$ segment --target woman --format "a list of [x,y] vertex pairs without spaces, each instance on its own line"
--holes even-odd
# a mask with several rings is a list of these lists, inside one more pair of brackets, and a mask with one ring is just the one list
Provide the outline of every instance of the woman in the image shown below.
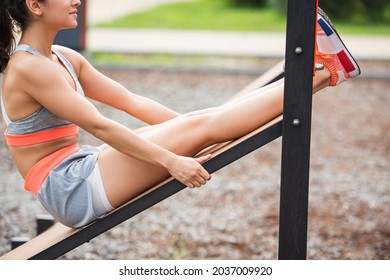
[[[211,177],[201,164],[210,159],[210,155],[193,158],[199,151],[213,144],[237,138],[253,130],[281,114],[283,99],[283,80],[218,107],[181,115],[153,101],[135,94],[98,72],[79,54],[67,48],[52,45],[58,30],[77,27],[77,8],[82,2],[78,0],[7,0],[0,3],[1,29],[0,55],[1,59],[0,71],[4,73],[2,92],[3,125],[8,146],[17,167],[25,181],[25,188],[37,195],[44,207],[60,222],[71,227],[81,227],[101,217],[171,175],[190,188],[199,187],[205,184]],[[325,15],[320,15],[318,21],[316,62],[323,64],[326,69],[316,72],[313,82],[313,91],[317,92],[328,85],[333,86],[360,73],[358,66],[343,44]],[[152,126],[133,131],[101,115],[85,96],[124,111]],[[77,146],[78,126],[108,144],[101,147]],[[14,22],[20,28],[21,36],[18,46],[14,49]]]

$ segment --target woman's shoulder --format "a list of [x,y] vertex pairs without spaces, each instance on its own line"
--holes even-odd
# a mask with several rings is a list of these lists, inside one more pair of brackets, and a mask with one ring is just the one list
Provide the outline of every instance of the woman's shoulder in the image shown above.
[[6,73],[9,76],[18,77],[22,78],[31,76],[33,72],[34,73],[41,72],[36,69],[43,70],[45,67],[45,63],[42,58],[38,56],[32,55],[26,52],[17,52],[12,55],[10,60],[7,66]]
[[62,46],[58,45],[52,45],[53,49],[58,52],[69,61],[76,70],[80,67],[83,62],[84,64],[85,59],[81,54],[74,50],[67,47]]
[[87,63],[88,63],[86,58],[82,55],[76,51],[71,49],[70,48],[58,45],[53,45],[53,49],[58,52],[67,60],[68,60],[76,72],[77,76],[79,77],[81,71],[79,70]]
[[53,49],[59,52],[63,55],[68,58],[75,58],[81,56],[79,53],[70,48],[64,46],[58,45],[53,45],[52,48]]
[[[32,55],[27,52],[15,52],[12,56],[7,66],[5,74],[7,81],[11,82],[17,86],[18,88],[22,88],[28,92],[28,88],[39,85],[43,85],[47,83],[47,81],[55,81],[62,78],[62,77],[57,70],[55,64],[49,63],[48,60],[41,56],[37,55]],[[23,83],[15,83],[15,81],[23,81]]]

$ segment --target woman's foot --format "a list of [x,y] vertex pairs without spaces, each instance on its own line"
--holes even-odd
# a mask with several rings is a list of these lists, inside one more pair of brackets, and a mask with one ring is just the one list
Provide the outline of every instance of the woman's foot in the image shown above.
[[319,7],[318,13],[316,39],[315,62],[324,65],[329,71],[331,75],[329,86],[335,86],[344,81],[357,76],[361,73],[360,69],[356,61],[345,46],[333,25],[328,16]]

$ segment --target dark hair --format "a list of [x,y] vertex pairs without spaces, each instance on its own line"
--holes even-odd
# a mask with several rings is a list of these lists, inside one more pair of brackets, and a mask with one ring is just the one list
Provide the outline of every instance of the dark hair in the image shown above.
[[[28,25],[29,21],[29,13],[26,4],[26,0],[1,0],[0,5],[0,73],[3,73],[6,68],[16,42],[15,36],[18,31],[24,31]],[[37,0],[40,2],[44,2],[46,0]]]

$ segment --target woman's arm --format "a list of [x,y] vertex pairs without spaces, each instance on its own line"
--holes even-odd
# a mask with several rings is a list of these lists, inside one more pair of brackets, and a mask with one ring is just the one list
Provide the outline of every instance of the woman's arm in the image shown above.
[[[199,182],[210,179],[210,174],[199,164],[206,160],[210,157],[205,157],[197,159],[179,156],[151,142],[145,140],[131,130],[101,115],[91,102],[77,93],[71,86],[56,65],[49,63],[38,57],[32,57],[16,69],[18,77],[23,81],[23,88],[25,92],[31,96],[38,102],[59,117],[74,123],[124,154],[148,163],[166,168],[170,174],[188,187],[199,186]],[[38,68],[41,71],[33,71]]]
[[64,55],[69,59],[74,66],[78,75],[78,77],[86,96],[92,99],[103,103],[125,112],[149,124],[158,124],[179,116],[178,113],[148,98],[138,95],[127,90],[124,86],[104,75],[94,68],[83,56],[76,52],[67,48],[61,47],[55,47]]

